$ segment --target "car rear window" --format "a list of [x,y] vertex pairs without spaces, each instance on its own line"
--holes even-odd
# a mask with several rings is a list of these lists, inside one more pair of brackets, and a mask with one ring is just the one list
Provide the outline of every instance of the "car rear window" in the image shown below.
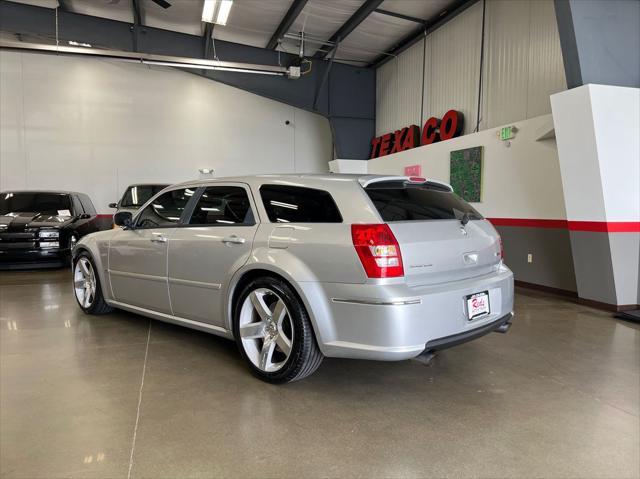
[[453,192],[438,186],[409,184],[395,181],[369,185],[365,190],[370,199],[385,222],[402,221],[441,220],[462,219],[466,213],[470,219],[482,219],[481,215],[469,204]]
[[335,202],[329,192],[311,188],[282,185],[264,185],[260,187],[262,201],[270,221],[274,223],[342,223],[342,217]]

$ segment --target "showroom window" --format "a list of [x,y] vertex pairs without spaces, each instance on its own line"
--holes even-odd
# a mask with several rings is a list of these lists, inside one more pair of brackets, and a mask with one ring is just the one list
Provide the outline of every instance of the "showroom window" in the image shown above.
[[331,195],[326,191],[302,187],[279,185],[262,185],[260,191],[263,203],[270,221],[276,223],[342,223],[342,217]]
[[187,188],[168,191],[157,198],[140,213],[137,223],[137,228],[152,228],[173,226],[177,224],[189,200],[194,193],[192,189]]
[[189,221],[189,225],[209,225],[214,226],[237,225],[255,225],[254,217],[246,190],[242,187],[232,186],[215,186],[206,188],[196,205]]

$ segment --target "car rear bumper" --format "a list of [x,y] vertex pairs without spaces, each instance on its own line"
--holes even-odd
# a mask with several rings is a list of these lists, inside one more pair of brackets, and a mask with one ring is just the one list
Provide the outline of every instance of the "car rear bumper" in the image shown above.
[[[441,349],[474,339],[498,328],[511,320],[513,308],[513,275],[507,267],[502,266],[494,272],[475,278],[441,284],[413,287],[404,284],[349,284],[321,283],[325,301],[316,308],[312,303],[310,307],[321,314],[313,314],[319,345],[325,356],[394,361],[412,358],[429,349]],[[488,290],[490,306],[490,314],[471,320],[467,319],[465,296]]]

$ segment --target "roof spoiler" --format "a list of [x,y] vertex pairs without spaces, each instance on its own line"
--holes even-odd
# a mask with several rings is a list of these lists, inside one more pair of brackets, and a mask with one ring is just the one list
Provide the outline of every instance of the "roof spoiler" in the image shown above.
[[450,184],[437,180],[419,177],[399,176],[386,176],[364,177],[358,180],[362,187],[365,188],[373,184],[381,182],[400,181],[407,183],[419,184],[421,183],[435,185],[446,188],[451,192],[453,192],[453,188]]

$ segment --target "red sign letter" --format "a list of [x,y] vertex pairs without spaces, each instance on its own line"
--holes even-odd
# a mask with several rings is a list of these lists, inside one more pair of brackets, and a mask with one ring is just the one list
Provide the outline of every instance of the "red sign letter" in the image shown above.
[[395,131],[394,136],[393,146],[390,152],[390,154],[391,154],[403,151],[402,146],[402,139],[407,129],[408,128],[402,128],[404,129]]
[[379,156],[379,153],[378,148],[381,140],[380,136],[372,139],[372,148],[370,158],[371,159],[375,158]]
[[391,133],[390,133],[383,135],[381,138],[381,142],[380,147],[379,156],[384,156],[388,154],[389,152],[390,143],[391,139]]
[[430,117],[425,123],[423,129],[421,141],[421,145],[427,145],[436,142],[440,140],[438,133],[436,131],[440,124],[440,120],[434,117]]
[[462,113],[455,110],[450,110],[443,116],[440,128],[440,139],[443,140],[451,139],[451,138],[459,136],[462,132],[464,127],[464,118]]
[[407,150],[415,147],[419,146],[420,131],[418,125],[412,125],[407,128],[402,145],[401,151]]

